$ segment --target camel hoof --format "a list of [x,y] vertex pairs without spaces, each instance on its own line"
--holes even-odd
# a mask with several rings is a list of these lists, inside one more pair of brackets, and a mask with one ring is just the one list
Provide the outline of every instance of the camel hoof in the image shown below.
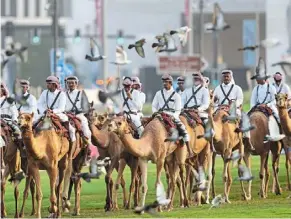
[[225,203],[231,204],[230,200],[229,199],[225,199]]
[[56,218],[55,215],[57,214],[53,213],[50,213],[48,217],[49,218]]
[[69,213],[70,212],[68,208],[63,208],[63,212],[65,213]]
[[82,215],[78,212],[75,212],[71,215],[74,216],[79,216]]
[[210,203],[209,199],[206,199],[205,204],[210,204]]
[[19,216],[20,215],[16,214],[15,213],[14,218],[19,218]]
[[180,208],[185,208],[185,206],[184,205],[180,205]]

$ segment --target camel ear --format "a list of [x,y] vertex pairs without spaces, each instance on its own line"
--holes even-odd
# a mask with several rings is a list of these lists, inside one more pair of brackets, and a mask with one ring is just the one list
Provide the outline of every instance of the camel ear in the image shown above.
[[31,115],[32,119],[34,116],[34,112],[32,112]]
[[93,100],[90,104],[91,109],[94,105],[94,101]]

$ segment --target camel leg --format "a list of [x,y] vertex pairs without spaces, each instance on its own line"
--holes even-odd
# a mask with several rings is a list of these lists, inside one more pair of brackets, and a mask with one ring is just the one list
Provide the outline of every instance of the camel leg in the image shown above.
[[[251,173],[251,164],[250,153],[245,153],[243,158],[247,168],[248,168]],[[249,181],[248,182],[248,186],[247,193],[244,192],[244,197],[246,201],[252,200],[251,199],[251,190],[252,180],[251,180]]]
[[[227,183],[227,197],[229,197],[231,187],[233,179],[232,181],[232,179],[230,166],[230,162],[228,162],[227,173],[228,171],[227,176],[228,174]],[[230,203],[230,201],[227,202]]]
[[208,155],[207,161],[208,159],[208,175],[207,179],[208,178],[206,194],[206,204],[209,204],[210,203],[209,198],[210,200],[210,192],[211,184],[213,176],[212,173],[213,175],[213,166],[212,162],[213,164],[213,158],[212,160],[213,155],[211,151],[209,151],[207,157]]
[[70,187],[71,181],[72,171],[72,167],[73,163],[71,155],[69,155],[68,162],[68,166],[65,171],[64,176],[64,186],[62,194],[62,208],[64,212],[69,212],[69,206],[71,205],[69,199],[68,200],[68,195]]
[[[50,205],[49,210],[50,216],[51,216],[57,213],[57,205],[56,188],[56,183],[58,174],[57,167],[58,169],[57,165],[55,165],[51,167],[47,171],[49,177],[50,183]],[[37,182],[36,183],[37,185]]]
[[[60,206],[62,198],[62,194],[61,193],[64,180],[66,169],[68,167],[68,163],[69,159],[68,158],[68,154],[67,154],[59,161],[58,166],[59,172],[58,179],[59,177],[59,182],[57,186],[56,192],[57,200],[57,217],[60,217],[61,215]],[[69,184],[70,180],[68,180],[68,185],[67,185],[69,188]],[[67,194],[68,192],[68,187],[67,189]]]
[[[156,180],[155,187],[156,189],[157,185],[162,183],[161,180],[162,168],[163,170],[165,159],[165,155],[163,156],[158,158],[156,164]],[[161,211],[161,209],[162,208],[158,207],[158,211]]]
[[185,169],[185,164],[180,164],[179,167],[180,171],[179,173],[181,181],[182,190],[183,192],[183,196],[180,196],[184,198],[183,203],[184,201],[184,206],[187,207],[189,207],[189,203],[188,201],[186,188],[185,181],[185,175],[184,177]]
[[[175,199],[176,184],[178,175],[179,167],[176,163],[176,161],[171,161],[175,164],[173,164],[173,168],[171,168],[170,167],[170,174],[171,180],[170,178],[171,186],[171,196],[169,197],[171,200],[171,201],[168,207],[168,211],[172,210],[173,209],[174,197]],[[179,195],[182,195],[182,199],[184,198],[183,195],[184,196],[183,192]],[[171,170],[172,169],[172,172]]]
[[32,204],[32,208],[30,216],[32,216],[36,214],[35,207],[35,183],[33,179],[31,177],[30,188],[31,194]]
[[[114,195],[113,200],[113,209],[118,209],[117,192],[118,191],[120,182],[126,165],[126,163],[124,159],[120,159],[118,167],[118,174],[116,179],[114,192],[113,197]],[[126,204],[128,203],[123,203]]]
[[113,196],[112,198],[113,183],[112,178],[112,173],[114,169],[115,165],[116,166],[119,159],[120,158],[113,158],[109,167],[106,174],[105,179],[107,193],[106,198],[105,211],[109,211],[112,210],[113,206],[112,200]]
[[225,201],[228,203],[230,203],[228,195],[228,184],[229,178],[228,180],[229,175],[228,174],[228,170],[229,162],[224,159],[223,158],[224,162],[223,175],[224,189],[224,193]]
[[80,214],[80,199],[81,189],[82,185],[81,178],[78,177],[78,178],[74,180],[75,200],[75,205],[74,209],[73,216],[79,216]]
[[137,176],[138,165],[139,161],[138,158],[134,157],[132,157],[132,160],[130,168],[131,170],[131,182],[130,187],[128,200],[127,204],[125,208],[128,209],[130,208],[131,204],[131,202],[132,196],[135,190],[135,180]]
[[[25,188],[23,194],[23,200],[22,205],[19,215],[22,219],[24,216],[24,209],[25,203],[28,197],[28,192],[30,185],[33,180],[32,181],[32,176],[28,174],[27,178],[26,176],[26,181]],[[32,199],[34,199],[33,196]],[[35,209],[33,209],[34,210],[35,212]],[[32,207],[34,208],[34,206]]]
[[268,166],[268,154],[266,153],[262,154],[261,154],[260,158],[261,162],[260,163],[260,170],[259,174],[261,182],[260,185],[260,193],[259,193],[262,198],[266,198],[265,189],[265,166]]
[[264,189],[266,198],[267,198],[269,185],[270,173],[268,163],[269,155],[268,153],[267,159],[265,165],[265,187]]
[[1,218],[3,218],[7,216],[6,209],[4,201],[5,195],[6,182],[7,178],[9,175],[9,169],[8,165],[6,165],[4,170],[4,174],[2,176],[2,170],[1,173]]
[[[37,205],[36,218],[41,218],[41,208],[43,195],[42,193],[40,179],[39,168],[38,170],[37,166],[32,164],[29,168],[29,169],[31,172],[32,176],[35,181],[36,187],[36,197]],[[55,189],[55,185],[57,173],[55,170],[54,178],[52,180],[50,177],[50,181],[51,187],[50,185],[51,191],[51,203],[53,200],[55,204],[56,202]],[[55,208],[50,210],[56,210],[56,206],[54,205],[52,206]]]
[[[187,185],[191,186],[190,187],[190,191],[187,196],[188,200],[191,201],[191,187],[192,189],[191,185],[192,187],[191,181],[192,181],[190,177],[191,172],[189,171],[191,171],[189,165],[190,164],[186,164],[186,178],[185,180],[186,184],[186,188],[188,191],[188,187]],[[181,206],[181,203],[180,204]]]
[[141,179],[141,174],[143,174],[139,171],[140,169],[139,167],[137,173],[137,174],[135,178],[135,184],[134,189],[135,187],[134,194],[134,207],[140,206],[139,205],[139,204],[141,201],[140,195]]
[[[120,182],[123,192],[123,206],[125,207],[127,203],[127,199],[128,195],[127,197],[126,187],[126,183],[122,174]],[[117,201],[117,198],[116,199]],[[118,209],[118,206],[117,207]]]
[[214,198],[216,196],[215,191],[215,165],[216,153],[213,152],[212,159],[212,178],[211,182],[212,194],[212,198]]
[[166,181],[168,186],[167,185],[166,195],[167,193],[167,198],[169,198],[170,192],[170,185],[169,187],[170,183],[169,179],[170,181],[169,168],[167,162],[164,163],[164,168],[166,177]]
[[275,183],[275,194],[277,195],[281,195],[281,190],[280,183],[278,178],[279,168],[279,162],[280,154],[278,153],[273,153],[272,156],[272,166],[274,175]]
[[291,191],[290,173],[291,167],[291,152],[290,148],[289,150],[287,149],[291,147],[291,145],[286,145],[288,146],[284,145],[286,146],[284,147],[286,159],[285,164],[287,175],[287,180],[288,190]]
[[180,208],[184,208],[184,199],[183,192],[181,184],[181,179],[179,175],[177,178],[176,186],[177,185],[180,195]]
[[142,193],[143,193],[142,198],[141,206],[144,206],[145,205],[145,201],[148,188],[147,181],[147,170],[148,164],[146,159],[139,159],[139,165],[141,172],[141,177]]

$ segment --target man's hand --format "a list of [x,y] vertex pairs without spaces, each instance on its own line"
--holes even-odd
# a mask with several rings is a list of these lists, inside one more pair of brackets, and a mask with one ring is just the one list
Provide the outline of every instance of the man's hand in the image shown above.
[[264,104],[260,104],[259,107],[266,107],[268,105]]
[[131,91],[127,92],[127,97],[130,99],[132,99],[132,96],[130,92]]

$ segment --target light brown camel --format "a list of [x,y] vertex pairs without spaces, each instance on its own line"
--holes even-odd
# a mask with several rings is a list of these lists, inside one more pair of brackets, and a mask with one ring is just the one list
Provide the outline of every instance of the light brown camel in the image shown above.
[[[20,154],[19,150],[23,150],[23,148],[18,148],[13,139],[11,135],[11,133],[7,132],[4,131],[5,128],[1,127],[1,132],[5,132],[6,147],[2,148],[4,153],[3,155],[4,163],[6,164],[3,175],[1,170],[1,217],[6,217],[5,202],[4,204],[5,189],[6,181],[10,173],[10,175],[12,180],[15,178],[15,174],[19,172],[21,168],[24,173],[27,173],[27,161],[26,157],[20,157],[21,152]],[[19,193],[18,184],[14,184],[14,188],[15,208],[15,213],[14,217],[17,218],[19,217],[18,210],[18,205]],[[31,215],[35,215],[35,206],[34,202],[35,194],[35,186],[34,181],[31,181],[30,186],[31,193],[32,197],[32,210]]]
[[[261,181],[260,186],[260,191],[259,193],[262,198],[266,198],[267,196],[268,187],[270,172],[269,174],[268,163],[269,152],[271,151],[272,155],[272,166],[275,180],[276,194],[280,194],[280,186],[278,178],[278,172],[276,171],[278,168],[278,162],[281,150],[281,142],[268,142],[264,143],[265,136],[269,134],[268,122],[268,118],[261,111],[255,111],[250,114],[250,123],[256,128],[250,131],[250,136],[251,142],[255,149],[255,152],[250,151],[250,147],[247,146],[247,142],[245,142],[246,147],[245,149],[245,153],[243,158],[246,164],[251,172],[251,166],[250,155],[260,155],[260,169],[259,176]],[[241,187],[245,196],[247,197],[247,201],[251,199],[251,185],[252,181],[248,181],[248,186],[247,193],[245,192],[244,187],[241,181]]]
[[[61,192],[64,175],[66,169],[68,164],[69,140],[61,134],[57,134],[55,130],[45,130],[41,131],[38,135],[34,136],[32,128],[32,124],[33,114],[28,114],[24,113],[19,116],[19,121],[22,132],[23,141],[26,147],[27,152],[28,166],[28,173],[26,186],[24,192],[27,192],[28,188],[28,182],[33,178],[36,184],[36,194],[37,206],[36,217],[39,218],[41,217],[42,192],[41,190],[39,169],[45,169],[48,174],[50,182],[50,204],[49,211],[52,215],[50,216],[57,217],[61,215],[60,210]],[[59,182],[56,188],[56,186],[57,176],[59,180]]]
[[283,131],[286,136],[283,140],[284,147],[286,158],[285,167],[286,165],[287,179],[287,184],[289,192],[291,190],[290,175],[291,155],[291,119],[288,114],[287,103],[288,105],[288,95],[286,94],[279,94],[277,95],[276,96],[276,101],[280,119],[281,123],[281,126]]
[[213,103],[211,103],[208,110],[210,123],[211,123],[215,133],[213,139],[213,141],[216,152],[213,153],[213,160],[212,158],[213,169],[212,190],[214,196],[214,192],[215,162],[215,158],[216,154],[220,154],[223,160],[224,164],[223,172],[224,192],[225,201],[230,203],[229,199],[229,195],[232,182],[231,172],[230,167],[230,159],[233,150],[238,149],[241,156],[244,154],[244,146],[242,140],[242,133],[236,133],[235,131],[237,127],[237,123],[232,123],[228,121],[225,121],[225,117],[229,114],[223,109],[218,109],[213,116]]
[[[160,120],[156,118],[149,122],[146,126],[142,135],[140,139],[134,139],[131,133],[129,125],[127,121],[124,117],[117,117],[114,121],[117,127],[116,132],[117,132],[127,151],[128,151],[135,156],[139,157],[144,164],[147,164],[147,161],[150,160],[156,164],[156,185],[162,183],[161,180],[162,169],[163,169],[166,157],[173,153],[177,147],[177,144],[173,142],[164,142],[168,135],[166,130],[164,126]],[[176,182],[174,178],[171,178],[172,182]],[[175,174],[170,174],[170,177],[174,177]]]

